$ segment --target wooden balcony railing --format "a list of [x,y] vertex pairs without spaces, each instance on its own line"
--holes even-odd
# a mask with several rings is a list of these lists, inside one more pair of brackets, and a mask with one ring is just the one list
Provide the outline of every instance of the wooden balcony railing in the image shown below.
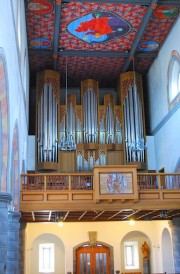
[[31,190],[44,190],[42,191],[51,190],[92,190],[93,188],[93,174],[85,174],[81,173],[69,174],[53,174],[49,173],[51,174],[22,174],[21,177],[21,189],[22,191]]
[[[21,191],[32,190],[44,190],[42,191],[51,190],[93,190],[93,173],[87,173],[57,174],[48,173],[44,174],[21,174]],[[138,173],[137,176],[137,182],[138,190],[161,189],[180,189],[180,173]]]
[[137,174],[138,189],[140,190],[143,189],[180,189],[180,173],[139,173],[141,174]]
[[101,193],[99,177],[92,173],[77,173],[67,174],[48,173],[46,174],[21,174],[21,200],[20,207],[21,211],[36,210],[58,210],[59,208],[69,210],[80,210],[85,207],[87,211],[95,207],[98,210],[103,210],[106,208],[113,210],[121,208],[129,208],[140,209],[144,208],[149,209],[171,209],[180,207],[180,173],[140,173],[135,176],[132,189],[133,193],[132,194],[124,193],[109,193],[105,195]]

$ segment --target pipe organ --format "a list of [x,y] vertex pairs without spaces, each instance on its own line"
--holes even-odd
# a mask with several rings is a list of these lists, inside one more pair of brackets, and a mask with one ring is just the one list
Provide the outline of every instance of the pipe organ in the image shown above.
[[37,85],[37,130],[36,134],[37,138],[37,170],[55,170],[59,172],[70,172],[91,171],[95,165],[110,165],[137,164],[139,169],[144,169],[145,165],[145,143],[144,120],[141,79],[137,74],[134,79],[134,72],[125,73],[120,76],[121,101],[121,105],[115,105],[113,94],[106,94],[103,98],[103,104],[100,104],[98,81],[88,79],[81,82],[81,100],[80,104],[76,104],[76,95],[72,94],[66,94],[66,101],[65,105],[60,105],[59,101],[60,97],[59,84],[59,79],[56,72],[46,71],[38,74]]
[[58,134],[59,124],[58,116],[59,100],[59,77],[58,73],[49,70],[42,72],[38,73],[37,80],[37,98],[36,102],[37,118],[36,134],[37,138],[37,150],[36,148],[37,168],[39,170],[58,170],[58,140],[59,132]]
[[121,99],[123,107],[124,127],[125,156],[126,162],[128,164],[133,163],[138,165],[139,169],[146,169],[145,140],[145,132],[144,115],[143,100],[142,79],[140,75],[133,71],[130,71],[120,75],[121,83]]

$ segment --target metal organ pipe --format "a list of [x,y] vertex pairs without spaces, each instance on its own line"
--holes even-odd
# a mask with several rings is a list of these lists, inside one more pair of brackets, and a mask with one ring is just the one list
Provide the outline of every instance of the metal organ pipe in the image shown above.
[[70,137],[71,138],[74,140],[75,130],[75,112],[73,108],[72,103],[70,103],[67,107],[68,109],[66,115],[67,116],[66,119],[67,123],[66,124],[66,129],[67,133]]
[[43,90],[43,98],[44,96],[43,104],[44,102],[43,107],[43,120],[42,118],[43,122],[43,161],[46,161],[47,159],[47,86],[46,84]]
[[58,132],[57,128],[58,126],[57,109],[57,105],[56,98],[53,91],[52,86],[48,84],[45,84],[42,92],[38,102],[38,162],[44,162],[48,161],[57,162],[57,154],[58,136]]
[[83,99],[83,106],[84,124],[84,143],[91,143],[89,142],[96,143],[97,141],[97,136],[98,132],[97,125],[97,99],[95,93],[92,89],[88,89],[85,93]]
[[[128,92],[129,94],[129,103],[130,119],[130,144],[132,144],[132,146],[135,140],[135,129],[134,122],[135,124],[134,118],[134,114],[133,99],[133,91],[132,87],[131,87]],[[135,161],[135,154],[133,150],[132,153],[132,160]]]
[[108,144],[112,143],[110,144],[114,143],[114,115],[111,104],[110,103],[107,107],[106,112],[106,143]]
[[138,92],[137,93],[137,88],[135,84],[134,86],[129,88],[128,93],[125,99],[124,104],[124,115],[125,135],[126,157],[126,162],[137,161],[144,162],[144,149],[145,151],[144,142],[144,138],[143,121],[142,108],[142,104],[140,96]]
[[42,122],[41,124],[42,110],[43,98],[42,93],[39,99],[38,115],[38,135],[37,139],[38,145],[37,152],[38,150],[38,162],[42,161]]

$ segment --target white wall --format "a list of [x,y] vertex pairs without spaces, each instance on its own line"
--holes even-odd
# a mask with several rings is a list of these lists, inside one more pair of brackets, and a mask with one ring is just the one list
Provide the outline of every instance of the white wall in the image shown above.
[[[9,125],[9,163],[12,163],[10,158],[12,154],[13,147],[13,134],[15,126],[17,125],[19,136],[19,171],[21,171],[23,160],[26,160],[27,156],[27,152],[28,114],[29,86],[29,70],[28,65],[27,46],[26,31],[25,27],[26,25],[24,13],[24,0],[7,0],[5,1],[0,1],[0,8],[1,12],[0,21],[0,47],[4,53],[4,57],[6,65],[6,77],[8,96]],[[20,31],[21,37],[18,43],[18,35]],[[8,172],[10,173],[10,164]],[[17,26],[21,26],[20,28]]]
[[[73,272],[73,248],[81,243],[89,241],[88,231],[97,231],[97,241],[105,243],[110,245],[113,247],[114,257],[114,271],[123,269],[121,245],[124,240],[124,238],[129,232],[133,232],[133,237],[139,240],[139,247],[146,238],[150,246],[151,250],[151,269],[152,273],[161,272],[163,271],[162,256],[162,252],[161,241],[163,229],[167,228],[171,234],[171,232],[168,221],[148,221],[140,222],[135,222],[135,226],[131,226],[128,222],[114,222],[72,223],[64,223],[64,227],[60,227],[55,223],[28,223],[26,231],[26,274],[36,274],[36,272],[31,273],[29,267],[31,263],[30,259],[31,257],[31,249],[34,243],[38,238],[40,236],[48,233],[49,234],[57,236],[62,242],[65,249],[65,273],[69,272],[67,271]],[[38,264],[38,256],[33,262],[34,264]],[[139,256],[142,258],[142,255]],[[132,233],[131,238],[132,240]]]
[[[174,270],[173,251],[168,247],[172,246],[172,242],[171,235],[170,235],[168,230],[165,228],[163,231],[162,236],[162,240],[161,242],[163,254],[163,272],[172,273],[176,272]],[[167,251],[168,249],[168,253]]]
[[156,166],[155,151],[154,140],[154,136],[146,136],[146,140],[147,154],[147,160],[148,170],[156,170]]
[[53,243],[54,244],[55,260],[55,269],[54,274],[63,274],[65,273],[65,269],[64,246],[60,238],[59,238],[55,235],[53,235],[48,233],[40,235],[38,238],[37,237],[34,241],[31,248],[30,257],[30,261],[31,263],[29,264],[30,268],[30,273],[35,274],[39,274],[39,266],[38,262],[39,254],[39,244],[49,243]]
[[150,116],[150,129],[154,136],[155,151],[156,163],[156,171],[164,167],[166,172],[173,172],[175,168],[180,155],[180,142],[178,141],[180,134],[180,107],[171,117],[166,115],[170,114],[169,113],[168,104],[168,92],[167,88],[168,84],[168,76],[167,78],[168,69],[171,53],[174,49],[180,53],[180,35],[177,34],[180,33],[180,18],[179,18],[173,28],[167,39],[154,62],[148,74],[148,93]]

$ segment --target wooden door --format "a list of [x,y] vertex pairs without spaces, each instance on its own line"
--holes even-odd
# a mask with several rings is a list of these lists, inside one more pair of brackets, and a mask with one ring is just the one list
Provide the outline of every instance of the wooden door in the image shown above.
[[90,247],[92,246],[85,246],[79,248],[76,253],[76,260],[77,264],[76,265],[77,269],[76,270],[76,274],[110,274],[110,253],[109,248],[108,248],[104,246],[96,246]]

